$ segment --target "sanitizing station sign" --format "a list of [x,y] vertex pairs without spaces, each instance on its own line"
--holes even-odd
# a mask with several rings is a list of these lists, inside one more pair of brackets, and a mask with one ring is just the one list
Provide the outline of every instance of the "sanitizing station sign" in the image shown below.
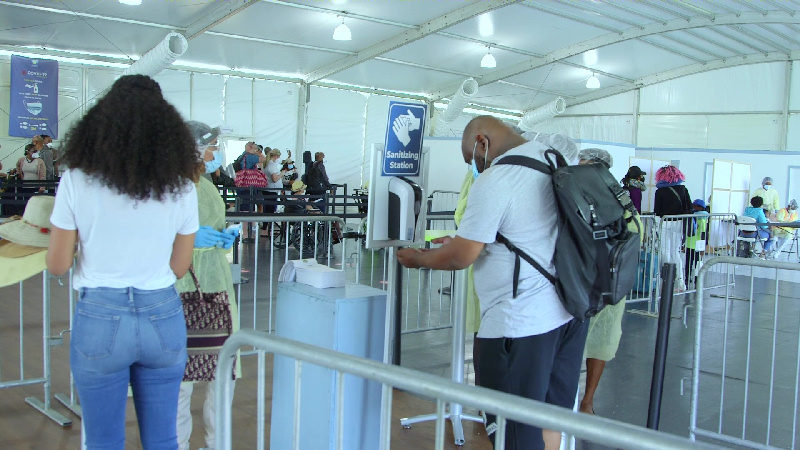
[[418,176],[420,172],[420,164],[425,126],[426,111],[427,107],[423,104],[396,102],[392,101],[389,105],[388,121],[384,149],[384,154],[382,172],[382,176]]

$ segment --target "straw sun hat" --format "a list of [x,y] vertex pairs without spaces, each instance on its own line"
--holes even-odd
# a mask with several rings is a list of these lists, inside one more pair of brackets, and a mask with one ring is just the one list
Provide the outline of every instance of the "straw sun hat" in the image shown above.
[[13,218],[0,226],[0,287],[4,287],[24,280],[43,271],[46,267],[45,258],[52,226],[49,219],[52,213],[55,199],[50,196],[34,196],[28,201],[22,218]]
[[294,181],[291,186],[291,191],[293,192],[297,192],[302,190],[306,190],[307,186],[307,185],[300,180],[299,179],[295,181]]
[[0,238],[22,245],[47,248],[49,244],[50,233],[52,226],[50,219],[54,206],[55,198],[51,196],[34,196],[29,199],[22,217],[20,218],[14,218],[0,225]]

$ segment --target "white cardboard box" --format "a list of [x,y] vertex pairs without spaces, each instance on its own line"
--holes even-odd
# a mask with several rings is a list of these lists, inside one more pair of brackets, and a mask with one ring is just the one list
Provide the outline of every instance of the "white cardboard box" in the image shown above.
[[319,288],[343,287],[345,284],[345,271],[319,264],[303,266],[296,268],[296,282]]

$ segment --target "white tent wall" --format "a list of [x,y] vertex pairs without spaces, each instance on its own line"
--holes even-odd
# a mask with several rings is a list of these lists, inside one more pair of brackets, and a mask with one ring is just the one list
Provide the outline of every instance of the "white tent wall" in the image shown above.
[[633,144],[633,109],[636,95],[632,92],[628,92],[569,107],[564,113],[534,127],[536,131],[563,134],[577,140]]
[[292,157],[298,164],[302,162],[302,155],[296,152],[297,146],[298,111],[299,107],[298,99],[300,88],[299,84],[261,80],[253,80],[253,138],[258,142],[271,147],[281,149],[283,153],[282,158],[287,156],[286,150],[292,150]]
[[778,62],[739,66],[711,71],[675,79],[641,88],[638,99],[638,121],[635,142],[632,123],[637,97],[633,91],[569,107],[565,113],[536,126],[542,131],[563,133],[577,139],[634,144],[640,147],[717,148],[740,150],[782,150],[784,104],[787,92],[786,79],[787,65],[792,64],[787,142],[787,150],[800,150],[800,63]]
[[795,61],[792,66],[790,90],[789,111],[787,143],[787,150],[800,150],[800,61]]
[[331,182],[335,184],[348,184],[348,190],[362,186],[362,167],[364,160],[364,145],[368,95],[358,92],[316,87],[312,86],[308,105],[305,141],[305,150],[311,152],[312,156],[319,151],[325,153],[325,166]]
[[[575,139],[629,145],[634,143],[633,113],[639,101],[638,148],[651,147],[657,149],[672,146],[696,159],[698,152],[683,149],[719,148],[733,150],[774,150],[780,147],[784,106],[787,63],[778,62],[728,68],[685,77],[642,88],[639,94],[629,92],[569,107],[565,114],[537,126],[538,131],[563,133]],[[297,148],[299,85],[295,83],[182,70],[167,70],[156,76],[166,97],[187,118],[230,127],[233,135],[285,150]],[[313,86],[308,106],[305,136],[305,150],[325,152],[331,180],[355,189],[367,179],[365,155],[371,144],[384,141],[389,96]],[[122,69],[62,61],[59,72],[59,133],[61,138],[113,81]],[[789,150],[800,150],[800,63],[794,62],[792,67],[787,140]],[[27,139],[9,137],[4,126],[0,131],[0,158],[6,171],[15,164]],[[2,55],[0,63],[0,121],[8,122],[10,58]],[[770,171],[765,161],[772,161],[769,152],[755,157],[753,163],[754,181]],[[472,116],[463,113],[452,127],[460,131]],[[702,192],[702,166],[691,166],[700,171],[695,192]],[[787,153],[774,153],[785,166]],[[730,152],[735,161],[742,153]],[[771,174],[784,179],[786,174]],[[786,179],[775,183],[786,185]]]

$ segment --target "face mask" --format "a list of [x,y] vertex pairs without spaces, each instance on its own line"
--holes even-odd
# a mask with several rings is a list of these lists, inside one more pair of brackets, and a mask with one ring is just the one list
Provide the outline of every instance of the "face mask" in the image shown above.
[[46,147],[51,148],[53,147],[53,144],[52,143],[48,143],[47,142]]
[[294,169],[294,165],[293,164],[289,164],[288,166],[287,164],[287,168],[291,170],[292,169]]
[[36,159],[40,157],[38,153],[37,151],[37,153],[33,153],[30,157]]
[[[473,151],[471,166],[473,171],[473,174],[474,178],[477,178],[479,174],[485,171],[486,169],[487,160],[485,158],[484,161],[483,170],[479,171],[475,162],[475,157],[477,145],[477,141],[474,146]],[[488,146],[487,144],[486,148],[487,156],[488,154]]]
[[771,185],[765,185],[763,186],[764,190],[768,191],[771,187]]
[[220,162],[215,159],[211,161],[204,161],[205,167],[205,172],[208,173],[212,173],[216,171],[221,165]]

